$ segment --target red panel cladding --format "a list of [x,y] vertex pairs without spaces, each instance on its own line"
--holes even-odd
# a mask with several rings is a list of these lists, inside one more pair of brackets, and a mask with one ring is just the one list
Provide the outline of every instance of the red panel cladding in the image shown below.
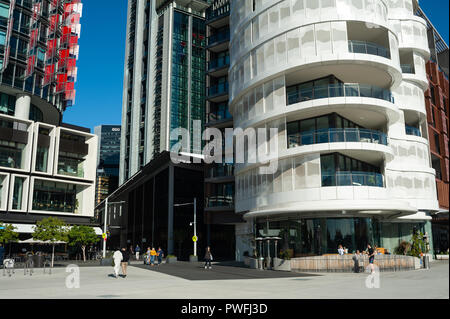
[[56,32],[58,26],[59,20],[59,14],[56,14],[52,16],[51,15],[50,20],[49,33],[53,33]]
[[26,74],[28,75],[33,74],[36,61],[36,57],[34,54],[33,56],[29,56],[27,60],[27,67]]
[[45,73],[43,81],[43,85],[46,85],[53,81],[55,70],[55,66],[56,65],[53,64],[45,66]]

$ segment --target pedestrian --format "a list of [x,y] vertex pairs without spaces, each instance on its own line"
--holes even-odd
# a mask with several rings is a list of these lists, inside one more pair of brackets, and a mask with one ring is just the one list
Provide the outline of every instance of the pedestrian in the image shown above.
[[338,254],[342,256],[343,254],[344,256],[344,250],[342,245],[339,245],[338,248]]
[[125,247],[123,249],[122,247],[122,252],[123,258],[121,264],[122,268],[123,278],[126,278],[127,274],[127,268],[130,256],[129,252],[127,251]]
[[369,259],[369,264],[371,269],[371,273],[372,275],[375,271],[374,268],[374,264],[375,252],[373,248],[372,248],[370,244],[368,244],[367,247],[367,252]]
[[204,267],[206,270],[209,265],[209,269],[213,268],[211,266],[211,262],[213,259],[212,252],[211,254],[210,246],[208,246],[206,250],[205,257],[204,256],[205,261],[205,265]]
[[157,258],[157,253],[154,247],[153,246],[150,252],[150,263],[153,268],[155,261],[156,256]]
[[150,259],[151,251],[150,247],[148,247],[146,253],[145,252],[145,257],[144,264],[150,264]]
[[158,263],[158,267],[161,263],[162,265],[162,260],[164,256],[164,252],[160,246],[157,251]]
[[134,250],[132,245],[130,245],[129,252],[130,256],[134,255]]
[[123,259],[122,251],[121,253],[120,249],[116,249],[116,250],[113,255],[114,265],[114,270],[115,278],[118,278],[120,266]]
[[135,252],[136,260],[139,260],[139,256],[140,252],[141,249],[140,249],[139,245],[136,245]]

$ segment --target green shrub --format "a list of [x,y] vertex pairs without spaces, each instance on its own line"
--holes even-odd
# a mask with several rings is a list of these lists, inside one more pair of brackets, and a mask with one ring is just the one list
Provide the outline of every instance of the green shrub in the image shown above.
[[411,244],[405,241],[402,241],[399,245],[399,246],[395,248],[394,253],[397,255],[406,255],[409,251],[411,248]]

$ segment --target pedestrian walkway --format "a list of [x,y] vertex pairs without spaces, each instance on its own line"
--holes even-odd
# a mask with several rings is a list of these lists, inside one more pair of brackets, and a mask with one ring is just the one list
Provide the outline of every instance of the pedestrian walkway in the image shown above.
[[163,264],[159,266],[138,265],[134,264],[132,266],[181,278],[189,280],[221,280],[254,279],[288,278],[297,277],[308,277],[321,276],[316,274],[310,274],[289,272],[251,269],[246,267],[239,267],[239,264],[235,263],[213,263],[212,269],[205,269],[202,262],[191,263],[179,261],[173,264]]

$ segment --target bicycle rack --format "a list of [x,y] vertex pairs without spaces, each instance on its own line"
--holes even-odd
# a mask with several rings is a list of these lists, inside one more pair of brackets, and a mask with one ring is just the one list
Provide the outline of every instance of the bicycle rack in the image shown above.
[[45,260],[43,266],[43,270],[45,275],[46,273],[46,266],[49,270],[49,275],[51,275],[51,270],[52,270],[51,266],[51,262],[49,260]]
[[33,267],[34,269],[34,263],[32,259],[30,258],[24,262],[24,275],[29,274],[31,277],[33,273],[34,272]]
[[12,259],[4,259],[3,262],[3,276],[6,276],[6,272],[10,278],[11,277],[11,273],[14,274],[15,274],[15,268],[14,270],[15,261]]

